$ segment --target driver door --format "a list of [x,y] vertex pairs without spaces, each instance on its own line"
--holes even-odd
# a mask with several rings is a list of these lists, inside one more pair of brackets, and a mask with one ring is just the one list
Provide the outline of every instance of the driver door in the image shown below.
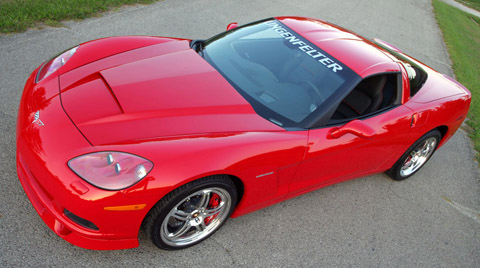
[[[341,119],[342,123],[337,124],[338,120],[330,120],[335,123],[328,126],[309,130],[308,147],[304,159],[290,185],[289,191],[291,195],[308,191],[314,188],[318,188],[344,180],[387,170],[407,149],[415,140],[414,134],[410,130],[413,111],[393,100],[389,104],[372,112],[355,117]],[[339,104],[336,111],[341,108]]]

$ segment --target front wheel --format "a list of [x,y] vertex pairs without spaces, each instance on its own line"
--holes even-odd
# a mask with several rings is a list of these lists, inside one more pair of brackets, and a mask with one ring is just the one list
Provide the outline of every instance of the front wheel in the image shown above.
[[163,249],[172,250],[187,248],[201,242],[218,230],[226,221],[232,213],[237,201],[237,195],[234,183],[226,176],[211,176],[194,181],[178,188],[161,199],[150,212],[146,219],[145,226],[147,233],[158,247]]
[[399,181],[404,180],[408,178],[414,174],[422,167],[423,167],[433,154],[437,148],[441,137],[441,133],[436,129],[429,132],[423,136],[412,145],[402,156],[387,173],[391,177],[395,180]]

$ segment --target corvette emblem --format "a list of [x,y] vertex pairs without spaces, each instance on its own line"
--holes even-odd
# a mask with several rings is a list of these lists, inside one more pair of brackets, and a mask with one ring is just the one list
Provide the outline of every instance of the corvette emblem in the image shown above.
[[40,111],[38,111],[35,113],[34,120],[32,123],[32,124],[35,123],[39,126],[44,126],[44,124],[40,119]]

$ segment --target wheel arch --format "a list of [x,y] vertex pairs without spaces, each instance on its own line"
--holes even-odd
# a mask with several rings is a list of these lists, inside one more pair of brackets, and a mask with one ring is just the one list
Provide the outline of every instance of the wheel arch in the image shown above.
[[[181,187],[186,184],[208,177],[215,176],[225,176],[229,178],[234,184],[237,192],[237,201],[236,206],[239,204],[243,197],[245,186],[244,182],[238,176],[224,172],[219,171],[217,172],[210,172],[200,175],[197,177],[182,181],[182,182],[174,187],[171,191],[166,194],[165,195],[165,196],[169,194],[171,192]],[[161,200],[161,198],[160,198],[157,202]]]
[[237,193],[237,203],[235,204],[236,206],[239,204],[243,197],[244,191],[244,184],[242,180],[238,177],[233,175],[225,174],[221,174],[219,175],[224,175],[229,177],[233,182],[235,185],[235,186]]
[[[435,151],[439,148],[440,144],[448,129],[449,128],[445,126],[441,126],[432,129],[426,132],[412,144],[398,160],[394,164],[390,169],[386,171],[386,174],[390,176],[393,179],[399,181],[404,180],[415,174],[419,170],[423,167],[425,163],[429,160]],[[402,162],[406,161],[406,157],[411,154],[411,152],[420,145],[423,146],[422,142],[426,142],[428,138],[431,138],[435,136],[440,136],[440,139],[433,150],[426,156],[426,160],[422,163],[421,162],[419,167],[412,170],[411,174],[406,174],[400,175],[400,169]]]
[[230,174],[222,173],[219,173],[215,174],[210,174],[206,175],[190,180],[186,180],[182,182],[183,183],[177,185],[170,191],[158,198],[158,199],[145,215],[142,221],[141,227],[145,224],[145,220],[149,215],[153,209],[154,209],[156,204],[160,202],[164,197],[175,191],[181,187],[192,182],[203,179],[207,177],[216,176],[225,176],[229,178],[234,184],[236,189],[237,195],[237,201],[235,205],[236,207],[239,204],[243,197],[244,191],[244,184],[242,180],[238,177],[234,175]]
[[439,148],[445,143],[447,139],[444,138],[448,135],[447,134],[449,129],[448,126],[444,125],[442,125],[435,128],[436,129],[440,132],[441,136],[441,138],[438,147]]
[[448,131],[448,126],[444,125],[441,126],[436,127],[436,129],[440,131],[441,135],[442,140],[444,136],[445,137]]

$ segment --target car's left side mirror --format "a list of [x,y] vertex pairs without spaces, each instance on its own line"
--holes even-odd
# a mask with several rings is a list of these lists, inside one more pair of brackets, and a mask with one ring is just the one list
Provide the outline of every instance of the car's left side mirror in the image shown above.
[[356,119],[355,119],[340,127],[334,128],[328,133],[328,138],[331,139],[336,139],[341,137],[348,133],[349,133],[362,138],[369,139],[373,138],[376,134],[376,131],[366,123],[360,120]]
[[237,22],[233,22],[229,24],[228,25],[226,29],[228,31],[234,29],[238,27],[238,23]]

